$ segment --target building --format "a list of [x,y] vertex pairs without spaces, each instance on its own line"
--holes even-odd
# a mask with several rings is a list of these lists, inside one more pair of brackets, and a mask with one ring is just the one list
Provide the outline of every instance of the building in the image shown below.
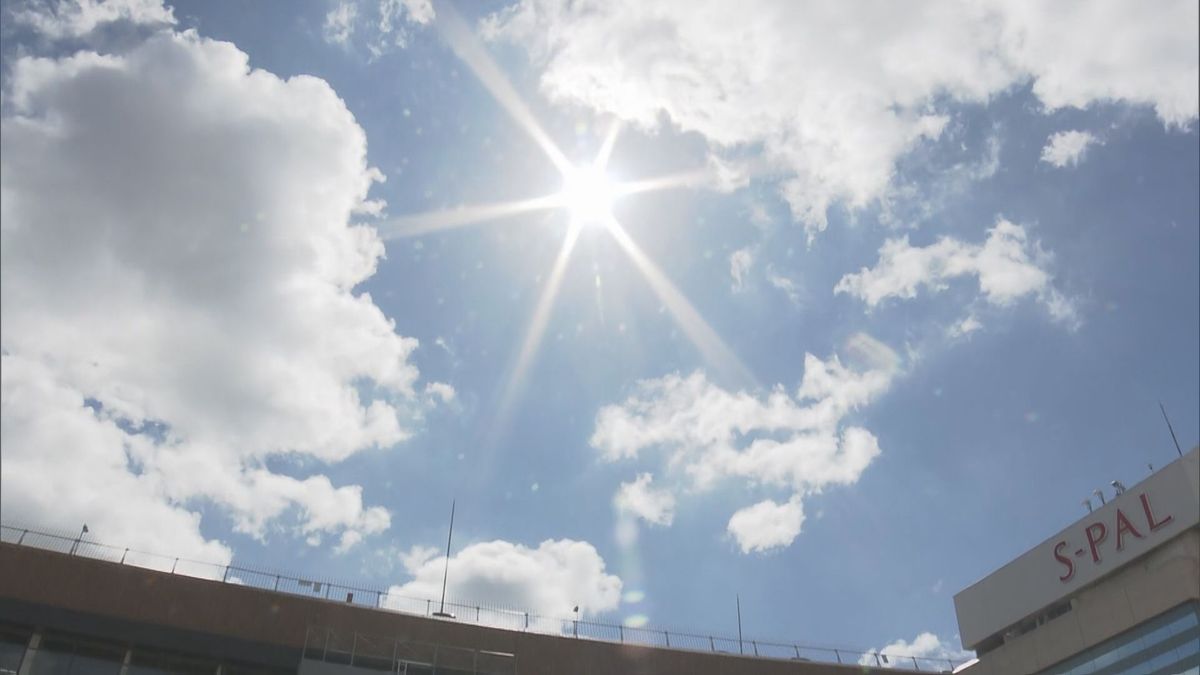
[[1087,515],[955,596],[955,604],[963,646],[976,651],[978,661],[964,670],[971,675],[1043,673],[1047,675],[1129,673],[1161,675],[1200,672],[1200,446],[1130,488],[1113,482],[1113,494]]
[[365,589],[232,566],[205,566],[183,560],[153,557],[78,539],[5,527],[0,545],[0,675],[286,675],[466,674],[513,675],[630,675],[656,673],[775,675],[849,675],[893,668],[947,673],[956,665],[945,660],[887,659],[884,655],[624,627],[584,621],[557,620],[477,606],[446,603],[455,620],[432,617],[440,604],[423,600],[405,605],[382,590]]

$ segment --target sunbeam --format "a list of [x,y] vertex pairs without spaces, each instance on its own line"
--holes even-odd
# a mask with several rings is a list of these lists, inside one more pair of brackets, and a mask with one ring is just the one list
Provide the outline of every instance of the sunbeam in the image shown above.
[[606,169],[621,128],[621,124],[619,120],[615,120],[610,128],[596,157],[593,164],[596,168],[602,171]]
[[527,372],[540,345],[569,260],[581,233],[580,225],[572,225],[568,231],[529,323],[519,354],[509,374],[497,406],[495,416],[489,430],[490,438],[494,439],[501,435],[507,424],[513,406],[520,395]]
[[516,201],[462,207],[418,214],[401,216],[389,219],[377,226],[384,240],[417,236],[439,231],[474,225],[534,211],[553,209],[562,206],[562,199],[560,195],[547,195],[539,197]]
[[453,51],[471,70],[485,87],[509,114],[538,145],[559,170],[565,172],[572,168],[571,163],[543,129],[531,112],[461,17],[450,4],[439,5],[436,24],[442,35]]
[[711,171],[707,169],[696,169],[637,181],[629,181],[618,184],[615,191],[618,196],[624,196],[647,192],[690,187],[698,187],[711,184],[713,179]]
[[731,379],[739,385],[752,385],[756,382],[751,372],[729,348],[683,295],[631,238],[621,225],[614,219],[608,224],[608,230],[643,275],[652,289],[708,363],[712,365],[724,376]]

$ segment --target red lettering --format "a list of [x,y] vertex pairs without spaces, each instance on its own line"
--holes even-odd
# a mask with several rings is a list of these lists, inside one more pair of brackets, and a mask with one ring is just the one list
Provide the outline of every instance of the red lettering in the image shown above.
[[1059,577],[1060,581],[1065,583],[1073,577],[1075,571],[1073,561],[1068,557],[1062,555],[1062,551],[1067,545],[1067,541],[1061,541],[1054,547],[1054,556],[1056,560],[1066,568],[1066,573]]
[[1143,536],[1134,526],[1121,510],[1117,508],[1116,517],[1116,537],[1117,543],[1116,547],[1118,551],[1123,550],[1124,546],[1123,535],[1128,532],[1137,538],[1143,538]]
[[1155,522],[1155,518],[1146,493],[1141,493],[1139,497],[1151,532],[1155,531],[1173,521],[1173,516],[1169,515],[1161,521]]
[[1102,523],[1098,522],[1090,525],[1084,530],[1087,538],[1093,560],[1095,563],[1099,563],[1101,559],[1099,554],[1098,545],[1106,540],[1107,532],[1107,527]]

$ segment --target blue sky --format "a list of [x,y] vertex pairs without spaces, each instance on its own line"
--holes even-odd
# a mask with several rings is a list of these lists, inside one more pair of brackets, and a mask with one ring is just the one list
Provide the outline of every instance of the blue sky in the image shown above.
[[[1196,4],[1182,1],[1147,17],[1137,3],[928,5],[898,17],[879,4],[601,3],[589,9],[553,1],[452,4],[382,0],[234,3],[6,2],[3,56],[3,507],[7,521],[71,529],[86,520],[96,539],[209,560],[252,562],[366,581],[422,598],[440,589],[441,546],[451,498],[459,504],[450,594],[566,617],[574,604],[597,619],[733,633],[735,594],[741,595],[745,632],[762,637],[938,656],[958,653],[952,595],[1083,513],[1080,500],[1115,477],[1133,483],[1176,455],[1157,405],[1163,403],[1186,450],[1200,435],[1200,153],[1198,149]],[[668,187],[616,198],[611,223],[573,223],[569,204],[438,230],[439,212],[559,194],[564,174],[534,137],[542,133],[572,166],[590,163],[616,129],[607,172],[617,183],[669,176]],[[552,271],[565,241],[576,240],[557,282]]]

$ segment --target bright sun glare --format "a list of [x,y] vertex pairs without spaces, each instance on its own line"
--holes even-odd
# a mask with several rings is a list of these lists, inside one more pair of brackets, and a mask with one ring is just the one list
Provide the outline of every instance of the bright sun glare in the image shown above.
[[612,219],[612,207],[616,196],[614,182],[600,169],[594,166],[574,167],[565,173],[563,185],[560,195],[563,204],[570,214],[572,222],[581,226],[604,226]]

